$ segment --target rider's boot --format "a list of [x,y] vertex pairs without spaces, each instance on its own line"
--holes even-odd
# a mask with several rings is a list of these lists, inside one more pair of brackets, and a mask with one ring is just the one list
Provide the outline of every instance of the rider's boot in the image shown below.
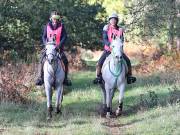
[[41,52],[40,63],[39,61],[38,68],[38,77],[35,83],[37,85],[42,85],[44,83],[43,76],[44,72],[43,74],[43,67],[45,60],[45,52],[44,48]]
[[102,82],[102,77],[101,70],[101,66],[97,64],[96,69],[96,77],[93,81],[94,84],[101,84]]
[[65,76],[63,84],[67,86],[71,86],[72,84],[71,80],[68,79],[68,64],[66,64],[65,67]]
[[71,86],[72,84],[71,80],[69,80],[67,76],[68,74],[68,72],[65,72],[65,78],[63,84],[67,86]]
[[128,67],[127,80],[127,84],[130,84],[135,82],[136,81],[136,77],[133,77],[132,74],[132,68],[130,60],[123,52],[123,57],[125,60]]
[[43,63],[39,63],[38,68],[38,77],[35,83],[35,84],[40,86],[41,85],[44,83],[43,76]]
[[131,67],[128,67],[127,80],[127,84],[130,84],[135,82],[136,81],[136,77],[133,77],[132,75],[132,71]]

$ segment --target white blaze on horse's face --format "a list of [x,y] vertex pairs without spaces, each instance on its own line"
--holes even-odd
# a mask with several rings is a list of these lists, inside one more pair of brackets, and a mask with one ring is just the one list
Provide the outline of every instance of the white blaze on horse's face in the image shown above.
[[55,45],[51,44],[47,44],[46,47],[46,56],[49,63],[49,64],[53,64],[52,63],[55,59],[56,55],[57,51],[56,53],[56,49]]
[[120,38],[117,38],[113,40],[112,41],[111,45],[113,57],[115,57],[116,60],[119,61],[124,57],[122,57],[123,53],[123,44]]

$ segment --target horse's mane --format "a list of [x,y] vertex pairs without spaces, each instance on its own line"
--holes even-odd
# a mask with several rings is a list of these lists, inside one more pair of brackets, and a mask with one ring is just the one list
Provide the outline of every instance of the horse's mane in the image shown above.
[[103,70],[103,66],[104,67],[108,64],[112,57],[111,53],[106,59],[102,67]]
[[117,38],[113,39],[111,45],[110,46],[113,44],[117,44],[115,43],[119,44],[119,43],[123,44],[122,40],[120,38]]

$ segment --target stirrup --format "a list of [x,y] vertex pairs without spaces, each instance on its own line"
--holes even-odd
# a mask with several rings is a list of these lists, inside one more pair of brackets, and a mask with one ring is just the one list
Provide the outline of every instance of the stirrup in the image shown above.
[[66,79],[65,78],[63,84],[67,86],[72,86],[72,82],[70,80]]
[[44,82],[42,78],[38,78],[35,83],[35,84],[40,86],[43,85]]
[[128,76],[127,79],[127,84],[131,84],[136,82],[136,77],[130,76]]
[[102,82],[102,78],[100,77],[98,77],[94,79],[93,82],[95,84],[101,84]]

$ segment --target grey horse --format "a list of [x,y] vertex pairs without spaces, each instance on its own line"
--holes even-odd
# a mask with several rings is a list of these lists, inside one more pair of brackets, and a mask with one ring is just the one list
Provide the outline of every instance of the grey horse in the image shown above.
[[61,105],[63,96],[63,83],[65,75],[60,58],[60,56],[56,49],[55,44],[54,42],[47,42],[46,46],[45,47],[46,54],[46,58],[43,69],[44,71],[44,81],[45,91],[47,99],[48,116],[47,119],[51,119],[52,117],[52,90],[53,86],[56,91],[56,103],[55,105],[56,109],[56,113],[59,113],[61,109]]
[[122,110],[123,100],[125,87],[126,85],[126,80],[127,66],[125,61],[123,58],[123,43],[120,38],[114,38],[110,46],[112,50],[111,53],[106,59],[103,65],[102,69],[101,73],[102,72],[103,83],[101,85],[102,90],[103,94],[103,111],[104,115],[109,118],[109,117],[113,116],[112,113],[112,100],[114,96],[114,90],[117,88],[119,91],[119,105],[116,111],[116,116],[118,116],[121,114]]

